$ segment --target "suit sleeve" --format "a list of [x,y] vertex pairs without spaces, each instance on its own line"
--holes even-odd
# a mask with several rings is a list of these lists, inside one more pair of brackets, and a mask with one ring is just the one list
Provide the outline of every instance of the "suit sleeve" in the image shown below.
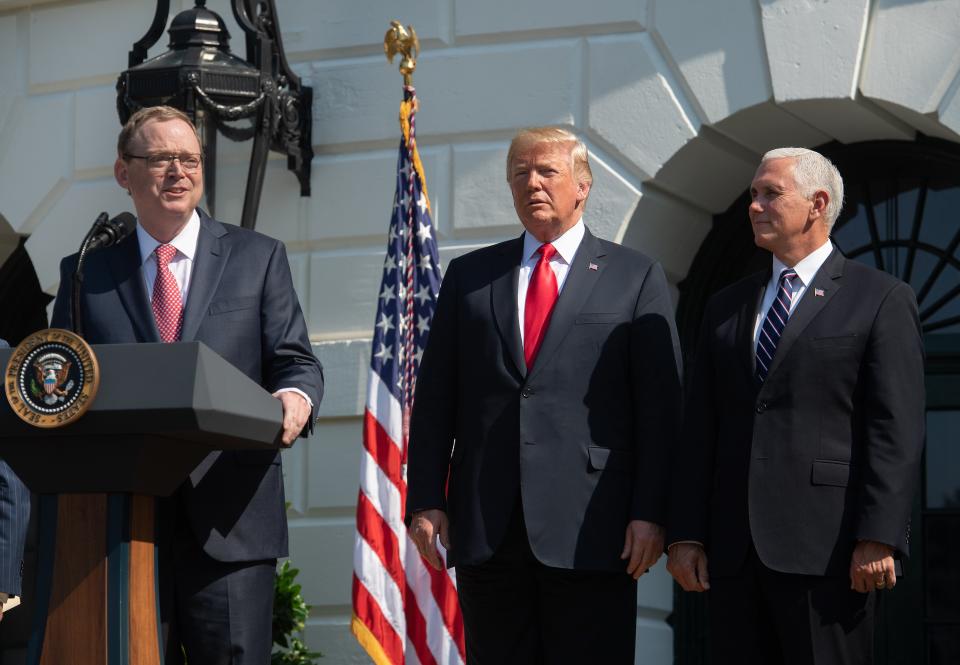
[[312,352],[306,325],[293,284],[288,260],[283,243],[276,242],[264,279],[261,318],[261,347],[264,388],[271,392],[284,388],[297,388],[309,395],[314,407],[306,427],[311,431],[323,393],[324,383],[322,366]]
[[672,305],[665,276],[659,264],[653,264],[645,277],[636,305],[631,328],[630,360],[637,453],[636,478],[630,518],[653,522],[662,525],[666,525],[671,453],[676,443],[680,421],[681,399],[681,358]]
[[0,460],[0,591],[13,595],[21,595],[21,577],[23,555],[30,513],[30,492],[6,463]]
[[456,260],[449,264],[441,286],[428,340],[419,369],[411,418],[408,455],[408,493],[406,505],[406,520],[408,525],[413,512],[430,509],[446,509],[446,483],[455,434],[458,392],[458,341]]
[[865,448],[861,465],[861,502],[856,531],[857,539],[881,542],[894,546],[903,556],[908,554],[907,529],[918,478],[925,430],[925,402],[924,355],[917,306],[912,289],[901,282],[891,290],[881,305],[873,325],[864,358],[863,373],[865,409]]
[[70,302],[71,297],[72,277],[76,262],[76,255],[72,255],[62,259],[60,265],[60,281],[50,324],[54,328],[73,330]]

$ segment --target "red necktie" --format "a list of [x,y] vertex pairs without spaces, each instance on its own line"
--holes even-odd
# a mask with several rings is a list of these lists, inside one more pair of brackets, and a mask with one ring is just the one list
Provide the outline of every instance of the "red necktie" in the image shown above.
[[161,339],[166,343],[178,341],[180,337],[183,313],[180,288],[168,266],[175,255],[177,250],[173,245],[161,244],[155,250],[157,265],[157,272],[152,295],[152,308]]
[[526,295],[524,318],[524,353],[527,369],[531,369],[545,334],[551,313],[558,296],[558,287],[556,277],[550,266],[550,260],[556,253],[554,246],[548,243],[541,246],[537,251],[540,257],[531,275]]

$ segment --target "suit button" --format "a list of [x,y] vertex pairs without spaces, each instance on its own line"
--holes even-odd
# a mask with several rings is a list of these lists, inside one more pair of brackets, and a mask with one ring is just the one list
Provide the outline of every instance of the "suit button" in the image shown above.
[[528,387],[526,387],[522,389],[521,393],[522,397],[527,398],[528,398],[534,394],[534,390]]
[[762,401],[758,403],[756,407],[756,411],[758,414],[762,414],[767,408],[767,403]]

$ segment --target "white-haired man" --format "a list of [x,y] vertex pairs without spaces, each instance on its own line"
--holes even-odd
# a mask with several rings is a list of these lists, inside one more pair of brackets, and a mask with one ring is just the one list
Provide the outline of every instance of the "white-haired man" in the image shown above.
[[895,556],[907,554],[910,513],[924,437],[923,352],[916,300],[910,287],[887,274],[844,258],[828,237],[842,205],[843,180],[828,159],[807,149],[783,148],[766,153],[752,182],[749,215],[757,245],[772,252],[772,269],[746,278],[715,295],[708,303],[699,340],[680,451],[676,457],[668,538],[670,571],[686,591],[709,591],[714,664],[825,663],[871,663],[876,592],[896,585]]
[[594,237],[583,224],[583,210],[592,182],[585,145],[569,132],[555,127],[521,131],[513,140],[507,158],[507,177],[524,235],[455,259],[447,269],[418,380],[410,432],[407,509],[413,538],[423,555],[437,567],[436,535],[449,547],[448,564],[456,566],[459,597],[464,619],[468,664],[477,665],[595,663],[633,665],[636,618],[636,581],[662,554],[670,451],[680,422],[679,350],[665,275],[658,264],[641,254]]

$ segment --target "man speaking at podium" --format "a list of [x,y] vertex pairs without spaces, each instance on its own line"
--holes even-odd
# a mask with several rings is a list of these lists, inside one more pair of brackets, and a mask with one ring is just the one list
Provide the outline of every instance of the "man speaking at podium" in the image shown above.
[[[115,179],[131,195],[138,219],[135,237],[87,256],[81,305],[85,338],[91,344],[201,341],[277,397],[283,405],[283,445],[288,446],[311,425],[323,390],[322,368],[311,351],[306,325],[295,292],[283,244],[266,236],[217,221],[197,208],[203,192],[203,164],[198,134],[187,116],[174,108],[160,106],[134,112],[119,134]],[[276,559],[289,553],[280,451],[211,452],[172,496],[160,503],[171,533],[162,535],[161,549],[171,552],[174,612],[160,605],[166,634],[166,663],[181,663],[181,643],[191,665],[261,665],[270,661],[273,588]],[[63,260],[52,326],[70,328],[70,281],[78,259],[75,254]]]

